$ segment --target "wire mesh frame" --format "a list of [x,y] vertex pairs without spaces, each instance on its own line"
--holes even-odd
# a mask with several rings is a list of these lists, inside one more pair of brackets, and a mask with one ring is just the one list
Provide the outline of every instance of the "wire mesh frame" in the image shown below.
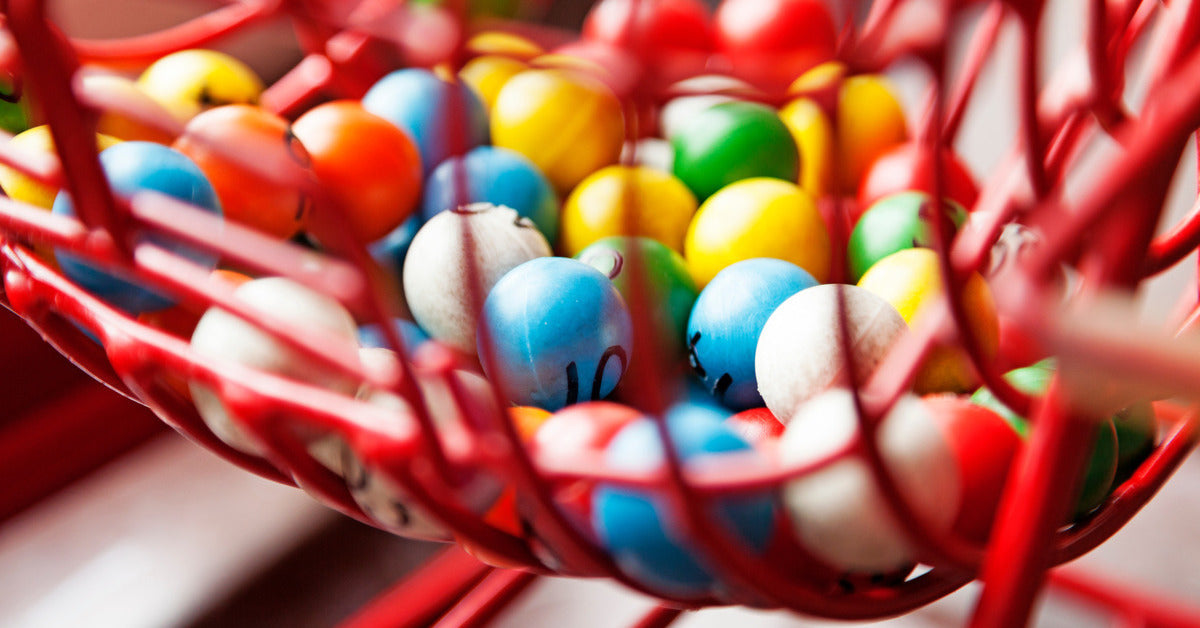
[[[393,36],[413,14],[401,2],[367,1],[341,12],[322,2],[232,3],[181,26],[135,39],[105,42],[69,41],[47,22],[38,0],[10,0],[5,18],[17,45],[4,51],[0,66],[24,77],[43,103],[60,153],[57,161],[0,147],[0,161],[46,183],[63,184],[78,200],[79,221],[58,217],[10,200],[0,201],[6,301],[87,372],[150,406],[172,426],[238,465],[277,481],[296,484],[341,511],[372,524],[338,477],[311,458],[302,432],[338,433],[363,461],[404,489],[451,529],[457,538],[507,563],[546,573],[525,539],[486,524],[449,497],[463,468],[494,468],[533,500],[541,541],[553,548],[567,573],[610,576],[641,590],[554,508],[548,482],[571,478],[656,489],[679,514],[681,527],[725,580],[763,604],[829,617],[868,618],[899,614],[938,598],[980,574],[985,584],[973,625],[1006,626],[1024,623],[1046,567],[1086,553],[1122,526],[1161,486],[1197,440],[1192,413],[1169,404],[1156,405],[1168,433],[1149,460],[1090,519],[1060,531],[1064,509],[1085,454],[1077,445],[1090,429],[1087,420],[1069,413],[1057,384],[1037,403],[1006,385],[969,331],[959,300],[947,299],[939,317],[905,338],[857,396],[862,437],[851,450],[865,458],[897,519],[935,570],[905,582],[843,590],[786,577],[776,566],[748,556],[706,519],[704,500],[716,494],[776,485],[816,467],[685,470],[666,437],[666,466],[654,473],[624,474],[589,463],[568,469],[527,455],[510,423],[493,416],[435,431],[413,383],[414,369],[447,383],[461,403],[465,394],[448,374],[457,364],[448,352],[427,351],[390,378],[366,371],[333,343],[248,310],[232,298],[231,291],[185,260],[134,237],[145,231],[161,232],[265,274],[285,275],[337,298],[364,320],[385,321],[392,310],[362,246],[331,228],[323,241],[330,255],[314,255],[215,220],[172,200],[145,193],[124,204],[109,194],[90,143],[97,115],[71,81],[79,62],[135,63],[206,43],[262,19],[291,16],[309,56],[262,96],[267,108],[292,116],[323,95],[355,97],[397,63],[428,63],[419,44]],[[1200,123],[1195,3],[1090,2],[1086,51],[1092,81],[1075,91],[1053,81],[1037,92],[1038,28],[1042,3],[991,2],[976,27],[962,71],[951,83],[944,76],[948,26],[963,7],[936,1],[884,0],[873,5],[861,28],[844,29],[838,55],[855,70],[876,70],[903,56],[922,60],[931,82],[917,137],[936,191],[941,185],[936,148],[951,143],[1003,19],[1016,19],[1023,35],[1019,81],[1021,143],[982,191],[969,228],[951,241],[944,232],[935,237],[944,282],[956,295],[969,272],[981,267],[1001,227],[1015,217],[1044,231],[1045,245],[1004,288],[1018,296],[1006,310],[1028,330],[1066,355],[1086,355],[1115,370],[1131,361],[1183,389],[1197,381],[1195,364],[1128,343],[1111,343],[1097,352],[1097,338],[1068,334],[1044,286],[1060,261],[1077,261],[1087,291],[1129,286],[1180,261],[1200,243],[1200,212],[1195,211],[1163,236],[1153,239],[1168,181],[1188,136]],[[992,543],[986,548],[930,534],[906,505],[884,468],[873,438],[879,419],[906,388],[920,360],[938,338],[959,337],[984,382],[1009,406],[1034,415],[1037,427],[1013,475]],[[217,305],[256,323],[316,361],[414,400],[417,410],[406,420],[336,394],[197,357],[182,340],[135,322],[68,282],[29,252],[22,242],[49,244],[119,269],[196,305]],[[199,380],[219,389],[245,428],[267,447],[266,460],[232,450],[208,431],[185,398],[164,383],[170,376]],[[1127,151],[1069,213],[1058,191],[1088,138],[1109,132]],[[1154,100],[1137,116],[1121,106],[1123,60],[1156,12],[1161,18],[1148,65]],[[629,114],[665,95],[648,72],[619,93]],[[321,201],[324,193],[313,180],[289,181]],[[1079,252],[1076,234],[1093,233],[1095,246]],[[103,342],[103,350],[72,325],[82,324]],[[337,223],[337,207],[326,201],[324,221]],[[634,317],[646,318],[634,281]],[[650,414],[657,417],[666,400],[649,398]],[[1185,327],[1200,316],[1193,296]],[[840,206],[831,225],[845,229]],[[387,340],[399,352],[403,343],[393,334]],[[448,59],[462,61],[461,46]]]

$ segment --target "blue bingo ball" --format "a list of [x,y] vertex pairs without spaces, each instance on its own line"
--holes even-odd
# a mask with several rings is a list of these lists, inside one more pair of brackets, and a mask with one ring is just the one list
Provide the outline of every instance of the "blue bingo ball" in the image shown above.
[[[203,173],[191,160],[178,151],[156,143],[129,140],[112,146],[99,154],[100,164],[114,193],[126,199],[141,191],[155,191],[217,214],[222,213],[215,190]],[[137,285],[126,279],[115,275],[65,251],[55,250],[61,270],[66,276],[87,290],[115,306],[133,314],[168,308],[174,303],[173,299]],[[217,260],[215,256],[185,246],[162,236],[148,235],[145,240],[183,256],[200,265],[214,268]],[[58,193],[52,208],[52,213],[75,217],[73,202],[67,191]]]
[[478,350],[486,374],[512,402],[554,411],[577,402],[603,399],[614,389],[628,366],[632,345],[631,317],[619,292],[603,274],[582,262],[567,258],[545,257],[528,261],[512,269],[497,282],[485,300],[478,338]]
[[[471,202],[487,202],[512,208],[520,215],[531,219],[549,242],[556,242],[559,226],[558,199],[548,180],[527,158],[511,150],[488,146],[481,146],[471,150],[464,158],[452,157],[441,163],[430,175],[425,184],[421,215],[427,220],[437,213]],[[458,198],[457,181],[460,170],[466,184],[466,198]]]
[[[600,540],[622,571],[647,586],[668,595],[683,597],[698,597],[713,593],[720,586],[709,569],[670,526],[679,514],[669,511],[658,495],[651,491],[600,484],[593,494],[593,522]],[[666,414],[668,432],[684,463],[695,463],[697,458],[711,459],[714,455],[752,450],[750,445],[724,424],[727,413],[704,405],[685,402],[672,407]],[[769,541],[774,513],[773,499],[768,491],[730,495],[711,502],[708,514],[730,535],[756,553],[761,553]],[[649,418],[643,418],[623,428],[610,443],[604,455],[609,468],[632,471],[655,469],[663,463],[664,456],[656,425]]]
[[[407,351],[411,352],[424,342],[430,340],[429,336],[414,323],[408,320],[400,318],[394,318],[391,323],[397,331]],[[371,323],[358,327],[358,340],[361,347],[370,348],[390,348],[383,332],[378,324]]]
[[369,245],[368,250],[375,262],[397,279],[402,277],[404,261],[414,237],[424,222],[420,217],[414,214],[382,238]]
[[818,283],[807,271],[792,263],[778,259],[756,258],[735,263],[720,271],[701,292],[691,310],[686,333],[690,365],[694,374],[701,379],[711,394],[731,409],[740,410],[764,406],[755,373],[755,354],[760,333],[772,312],[791,295]]
[[425,175],[451,155],[462,152],[489,142],[489,125],[485,108],[478,96],[466,83],[445,81],[426,69],[409,68],[391,72],[375,83],[362,98],[361,103],[364,109],[391,122],[409,134],[417,145]]

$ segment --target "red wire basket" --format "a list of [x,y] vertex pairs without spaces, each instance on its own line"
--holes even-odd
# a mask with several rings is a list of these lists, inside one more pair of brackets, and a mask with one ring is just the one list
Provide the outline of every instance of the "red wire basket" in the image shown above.
[[[939,152],[954,141],[1003,22],[1013,20],[1020,30],[1015,147],[983,184],[966,227],[958,235],[934,229],[933,243],[947,295],[961,295],[970,274],[986,267],[1006,225],[1019,224],[1037,232],[1040,240],[991,278],[999,309],[1018,332],[1057,355],[1062,367],[1045,396],[1031,399],[1000,376],[1005,354],[991,358],[971,331],[961,298],[943,298],[937,313],[896,343],[872,376],[854,386],[858,444],[814,464],[785,465],[769,450],[762,465],[684,466],[662,418],[674,386],[659,369],[643,368],[628,395],[656,424],[666,460],[660,468],[636,473],[608,467],[599,456],[566,462],[526,449],[497,392],[474,389],[453,373],[474,366],[435,343],[410,354],[389,321],[403,309],[396,287],[346,227],[344,208],[311,175],[276,172],[254,161],[251,143],[212,146],[258,180],[293,186],[312,199],[311,230],[319,233],[319,250],[269,237],[153,192],[117,199],[103,176],[93,141],[100,111],[116,111],[175,137],[181,125],[124,99],[85,89],[77,78],[85,66],[139,67],[170,52],[203,46],[264,20],[292,20],[305,57],[265,91],[260,104],[290,119],[324,99],[358,99],[385,73],[403,66],[458,68],[478,53],[465,44],[474,31],[514,32],[549,49],[574,38],[567,32],[526,22],[475,19],[464,2],[249,0],[225,4],[187,23],[141,37],[100,41],[70,39],[48,18],[42,0],[7,0],[0,63],[12,83],[34,95],[59,151],[38,155],[0,143],[0,163],[73,196],[77,220],[9,199],[0,199],[0,238],[5,304],[90,375],[151,408],[164,422],[234,464],[274,481],[298,486],[326,505],[371,525],[390,527],[356,501],[350,486],[365,468],[440,523],[455,541],[502,570],[495,571],[460,553],[449,553],[356,620],[358,626],[482,623],[536,575],[607,576],[664,601],[641,625],[665,625],[686,609],[734,602],[830,618],[871,619],[907,613],[978,579],[984,583],[972,626],[1024,626],[1049,568],[1082,556],[1116,532],[1156,493],[1197,442],[1195,409],[1186,395],[1200,382],[1197,343],[1186,335],[1200,317],[1198,289],[1184,293],[1171,328],[1130,334],[1135,318],[1121,296],[1188,257],[1200,244],[1200,209],[1156,237],[1171,176],[1200,120],[1200,3],[1089,2],[1080,64],[1039,85],[1041,2],[880,0],[859,16],[856,5],[841,6],[835,57],[853,73],[879,71],[910,60],[928,77],[923,109],[915,119],[916,167],[936,199],[950,182]],[[1010,474],[991,540],[986,545],[933,531],[909,505],[884,462],[877,437],[881,419],[906,392],[924,356],[945,339],[958,339],[982,382],[1035,425]],[[851,455],[863,459],[893,516],[927,569],[891,577],[848,579],[819,566],[804,574],[748,552],[712,519],[707,504],[716,496],[774,489]],[[370,404],[343,394],[196,354],[186,339],[128,315],[68,280],[38,252],[48,246],[121,273],[198,311],[220,306],[330,371],[402,398],[399,408]],[[667,506],[673,523],[729,590],[723,596],[673,599],[631,577],[555,502],[555,484],[574,479],[655,492]],[[256,275],[286,277],[343,304],[359,322],[380,324],[390,348],[407,358],[390,369],[372,369],[333,338],[246,306],[227,282],[158,243],[177,240]],[[1093,513],[1065,525],[1094,429],[1078,393],[1118,387],[1156,401],[1160,435],[1152,452]],[[649,61],[635,25],[640,0],[629,0],[629,35],[589,62],[621,101],[629,141],[647,135],[648,116],[672,96],[675,81],[704,72],[737,70],[714,51]],[[254,454],[230,446],[206,426],[179,382],[199,382],[217,391],[241,430],[257,444]],[[481,472],[513,489],[525,526],[481,515],[465,496]],[[1093,185],[1079,194],[1067,194],[1067,177],[1080,170],[1085,147],[1099,135],[1115,139],[1120,155],[1091,167]],[[1129,51],[1145,41],[1149,99],[1139,112],[1125,105],[1124,75]],[[847,235],[855,200],[832,195],[822,208],[835,242]],[[954,78],[947,77],[951,42],[969,11],[980,11]],[[1141,616],[1148,625],[1193,625],[1187,610],[1160,607]],[[443,387],[457,420],[444,421],[417,382]],[[652,329],[644,300],[631,302],[635,337]],[[1077,287],[1065,301],[1058,280],[1064,263],[1075,270]],[[751,98],[779,105],[790,95],[761,88]],[[1076,592],[1098,592],[1094,580],[1062,579]],[[789,550],[801,565],[820,564],[798,544]],[[836,100],[838,79],[809,95]],[[450,133],[450,154],[463,154],[462,133]],[[313,443],[334,444],[334,462]],[[475,299],[483,301],[478,276],[471,276]]]

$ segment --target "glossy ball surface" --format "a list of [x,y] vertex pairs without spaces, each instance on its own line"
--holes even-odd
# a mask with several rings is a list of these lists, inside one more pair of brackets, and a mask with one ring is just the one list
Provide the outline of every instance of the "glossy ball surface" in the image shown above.
[[[840,571],[865,574],[884,573],[906,567],[918,558],[898,521],[894,517],[865,460],[853,454],[784,484],[783,500],[798,538],[811,553]],[[936,420],[916,396],[901,397],[882,422],[875,440],[884,465],[909,507],[931,526],[931,534],[948,533],[960,506],[961,480],[953,452]],[[789,423],[780,444],[781,461],[788,465],[814,463],[838,452],[860,433],[852,394],[844,388],[827,392],[802,405]]]
[[[351,395],[356,391],[357,383],[310,358],[246,321],[220,308],[212,307],[202,316],[191,337],[191,348],[200,356],[216,363],[232,363]],[[351,351],[357,351],[356,329],[352,316],[337,302],[300,284],[284,278],[264,278],[244,283],[235,290],[234,297],[252,309],[269,315],[276,319],[326,336]],[[263,448],[238,425],[217,392],[206,384],[191,382],[190,391],[198,411],[211,431],[229,446],[244,452],[261,455]]]
[[[410,245],[403,269],[403,290],[415,321],[432,337],[468,354],[475,354],[478,316],[491,289],[506,273],[526,261],[551,255],[550,245],[529,220],[520,218],[514,210],[480,203],[440,213],[423,225]],[[464,243],[469,236],[473,250],[468,254]],[[471,281],[473,266],[477,284]]]
[[447,82],[426,69],[408,68],[392,72],[375,83],[362,98],[362,108],[385,119],[407,133],[417,146],[425,175],[450,156],[463,154],[476,146],[488,143],[488,114],[478,95],[464,82]]
[[718,401],[735,410],[743,410],[764,405],[755,372],[755,354],[763,327],[776,308],[792,295],[818,284],[810,274],[796,265],[777,259],[759,258],[739,262],[726,267],[707,285],[696,300],[687,323],[686,337],[689,349],[689,361],[693,374],[702,380],[704,386]]
[[659,125],[662,137],[669,140],[679,133],[692,117],[712,106],[737,100],[744,95],[756,93],[754,88],[747,83],[732,77],[716,74],[704,74],[680,81],[670,86],[667,92],[678,94],[663,105],[659,115]]
[[[940,299],[945,290],[941,277],[938,254],[929,249],[911,248],[891,254],[873,265],[860,279],[858,286],[878,295],[893,306],[910,326],[921,326],[926,315],[924,308]],[[920,394],[935,392],[966,392],[979,384],[966,351],[956,344],[940,344],[930,351],[917,374],[913,388]],[[998,349],[999,327],[995,304],[987,283],[977,272],[967,279],[960,294],[968,325],[986,356],[994,356]]]
[[[922,192],[903,192],[882,198],[865,211],[851,232],[847,252],[847,258],[851,279],[856,282],[876,263],[889,255],[905,249],[920,247],[928,248],[933,245],[933,236],[937,218],[934,207],[929,196]],[[966,210],[951,200],[943,204],[943,211],[956,227],[961,227],[967,219]]]
[[[484,202],[513,208],[519,215],[531,219],[549,242],[556,242],[559,229],[558,198],[546,177],[524,156],[509,150],[488,146],[481,146],[472,150],[464,157],[452,157],[438,166],[427,179],[422,204],[422,216],[425,221],[438,213],[460,205],[477,202]],[[465,184],[466,198],[458,198],[459,176]]]
[[797,181],[799,162],[799,153],[793,137],[775,110],[757,103],[734,101],[714,105],[697,112],[670,138],[674,149],[674,174],[692,190],[698,199],[706,199],[731,183],[757,177],[768,177],[789,181]]
[[[671,522],[678,514],[668,510],[655,491],[601,485],[593,493],[593,521],[601,542],[623,571],[648,587],[675,596],[686,597],[710,594],[718,584],[717,577],[679,536]],[[695,465],[719,455],[750,451],[751,447],[724,424],[722,413],[700,406],[683,404],[671,408],[666,414],[668,433],[684,464]],[[774,510],[770,493],[764,492],[723,496],[711,502],[709,513],[715,524],[752,552],[761,553],[769,541]],[[631,471],[655,469],[665,462],[657,426],[649,419],[642,419],[627,426],[614,438],[605,454],[605,461],[612,468]]]
[[629,50],[646,63],[650,71],[665,71],[670,75],[678,69],[703,67],[708,54],[714,48],[714,35],[709,20],[708,10],[700,0],[603,0],[593,6],[584,23],[582,33],[585,39],[602,42]]
[[[302,229],[307,219],[311,201],[295,182],[302,181],[311,161],[308,152],[292,132],[286,120],[264,109],[249,105],[228,105],[208,110],[194,117],[172,146],[189,157],[205,174],[215,189],[226,218],[280,239],[289,239]],[[273,180],[245,168],[238,160],[253,155],[253,165],[286,179]]]
[[726,267],[741,260],[765,257],[785,260],[803,268],[818,281],[826,281],[830,272],[831,243],[827,229],[812,197],[793,183],[772,179],[759,178],[740,181],[725,188],[707,200],[696,213],[686,235],[684,254],[694,279],[701,288]]
[[[183,201],[203,210],[220,215],[221,207],[215,191],[201,170],[182,153],[158,144],[145,142],[121,142],[100,153],[100,164],[115,195],[128,198],[142,191],[154,191]],[[149,289],[137,285],[124,278],[100,269],[86,261],[61,250],[56,250],[57,260],[65,275],[87,290],[119,308],[135,313],[169,307],[174,300]],[[202,266],[215,267],[217,260],[214,256],[160,236],[150,235],[146,239]],[[74,202],[65,190],[56,197],[52,210],[57,215],[75,216]]]
[[737,76],[770,90],[781,91],[803,72],[820,63],[833,58],[836,44],[836,26],[825,3],[819,0],[724,0],[713,17],[719,50],[727,56]]
[[478,351],[485,371],[507,398],[521,405],[531,405],[553,411],[580,401],[603,399],[613,390],[627,368],[632,350],[632,323],[623,299],[605,275],[580,261],[563,258],[542,258],[525,262],[502,277],[489,293],[481,315]]
[[[864,173],[858,189],[858,199],[859,213],[881,198],[898,192],[914,190],[932,194],[932,158],[926,163],[921,160],[919,146],[913,141],[892,148],[875,159]],[[971,173],[951,150],[944,149],[940,158],[942,170],[941,180],[942,196],[955,202],[970,211],[978,198],[978,188]]]
[[504,55],[482,55],[467,62],[459,72],[460,78],[478,94],[486,111],[490,113],[493,108],[499,93],[508,80],[529,68],[525,62]]
[[314,221],[310,229],[318,239],[330,229],[350,229],[359,242],[370,243],[384,237],[399,226],[412,214],[420,197],[422,184],[421,171],[422,158],[410,137],[388,121],[371,113],[354,101],[337,101],[316,106],[296,120],[291,130],[310,154],[312,169],[338,211],[326,210],[320,222]]
[[940,425],[954,454],[962,482],[962,500],[952,528],[957,534],[974,543],[981,544],[988,540],[1011,466],[1022,444],[1021,438],[1010,424],[992,410],[973,403],[965,397],[946,395],[931,395],[921,399],[926,409]]
[[609,166],[595,172],[579,183],[564,203],[562,215],[562,244],[567,254],[576,255],[596,241],[611,236],[639,236],[651,238],[678,252],[682,252],[686,233],[697,208],[696,199],[682,182],[672,175],[644,166]]
[[[654,328],[654,337],[660,340],[656,349],[671,356],[682,355],[687,321],[698,292],[682,257],[659,242],[648,238],[611,237],[600,240],[583,250],[576,258],[608,276],[627,304],[633,303],[635,285],[644,291],[645,305]],[[636,249],[638,268],[634,267],[633,249]],[[639,268],[642,274],[635,275]]]
[[620,103],[607,87],[578,73],[552,69],[527,71],[510,78],[499,93],[492,112],[491,131],[494,145],[523,154],[541,170],[560,193],[566,193],[591,173],[617,161],[625,135],[624,120]]
[[215,107],[235,103],[256,104],[263,89],[262,81],[246,64],[227,54],[212,50],[190,49],[169,54],[152,63],[137,79],[137,85],[141,90],[164,106],[181,121],[186,121],[203,111]]
[[[755,370],[760,392],[767,406],[786,425],[805,401],[833,388],[846,386],[851,362],[856,382],[865,382],[898,338],[908,330],[904,321],[890,304],[866,290],[847,285],[822,285],[803,290],[784,301],[769,317],[760,334],[755,356]],[[842,347],[839,325],[839,291],[844,304],[851,355],[847,357]]]

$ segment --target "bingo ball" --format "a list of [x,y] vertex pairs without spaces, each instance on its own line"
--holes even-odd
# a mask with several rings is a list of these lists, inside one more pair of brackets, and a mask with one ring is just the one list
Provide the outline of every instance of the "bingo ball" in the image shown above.
[[615,165],[603,168],[587,177],[577,186],[564,203],[562,215],[562,241],[566,254],[576,255],[597,240],[610,236],[626,235],[652,238],[678,252],[682,252],[685,236],[697,206],[696,198],[675,176],[648,167]]
[[694,278],[701,288],[724,268],[738,261],[763,257],[781,259],[798,265],[819,281],[825,281],[829,276],[831,260],[831,243],[827,229],[812,197],[793,183],[773,179],[760,178],[740,181],[725,188],[704,202],[693,219],[685,238],[684,255]]
[[[6,98],[0,99],[0,129],[12,134],[18,134],[30,128],[31,115],[29,97],[24,96],[15,102]],[[7,93],[9,99],[13,94]]]
[[[786,425],[805,401],[833,388],[847,386],[851,365],[855,382],[865,383],[895,342],[908,329],[904,321],[892,305],[866,290],[849,285],[822,285],[802,290],[787,299],[770,315],[760,334],[755,355],[755,370],[760,393],[767,407]],[[846,330],[840,329],[839,296],[844,306]],[[851,354],[847,356],[843,350],[842,335],[848,336]]]
[[[59,190],[39,182],[8,166],[0,165],[0,187],[8,197],[14,200],[47,209],[52,207]],[[48,125],[40,125],[21,132],[11,138],[6,145],[16,151],[20,151],[30,155],[41,154],[51,154],[55,152],[55,145]],[[118,143],[119,139],[103,134],[97,134],[97,151],[104,150]]]
[[743,410],[763,405],[755,370],[755,355],[761,331],[774,310],[792,295],[818,284],[810,274],[796,265],[778,259],[758,258],[735,263],[722,270],[704,289],[696,300],[687,323],[686,337],[688,344],[689,362],[693,372],[716,399],[729,408]]
[[[697,296],[697,290],[682,257],[658,241],[647,238],[610,237],[599,240],[579,253],[575,258],[607,275],[627,303],[632,306],[635,286],[644,291],[645,307],[652,322],[654,338],[660,340],[658,350],[670,356],[682,356],[683,340],[689,315]],[[636,269],[633,250],[637,250]]]
[[[1119,445],[1118,434],[1112,418],[1098,422],[1089,460],[1083,474],[1081,487],[1072,512],[1073,518],[1078,518],[1100,506],[1111,490],[1117,473]],[[1029,395],[1040,396],[1046,393],[1056,370],[1055,361],[1051,358],[1031,366],[1013,370],[1005,374],[1004,378],[1016,389]],[[971,401],[995,412],[1009,422],[1023,439],[1028,437],[1030,425],[1027,417],[1021,417],[1002,403],[987,388],[980,388],[971,397]]]
[[[183,201],[203,210],[220,215],[221,207],[215,191],[201,170],[184,155],[163,145],[146,142],[121,142],[100,153],[100,164],[114,194],[126,199],[140,192],[153,191]],[[126,279],[99,268],[63,250],[55,249],[56,256],[63,273],[80,286],[112,304],[133,314],[169,307],[174,301],[149,289],[138,286]],[[184,257],[196,264],[212,269],[217,264],[215,256],[154,235],[147,235],[144,239]],[[75,216],[74,202],[66,191],[58,194],[52,208],[53,214]]]
[[[400,318],[393,318],[391,323],[397,334],[404,345],[406,351],[410,353],[422,344],[429,340],[429,336],[413,322]],[[359,327],[357,334],[359,345],[365,348],[390,348],[387,338],[383,331],[378,324],[370,323]]]
[[546,257],[525,262],[505,274],[493,287],[487,297],[480,322],[478,349],[485,372],[509,400],[521,405],[530,405],[553,411],[581,401],[602,399],[614,389],[627,368],[632,348],[632,322],[622,297],[606,276],[588,265],[573,259]]
[[728,58],[737,76],[770,90],[780,91],[809,68],[833,58],[836,45],[836,27],[827,7],[821,0],[723,0],[714,17],[718,49]]
[[[173,146],[197,164],[215,188],[226,218],[280,239],[289,239],[303,228],[311,202],[297,184],[303,180],[310,163],[309,154],[292,133],[288,122],[274,113],[251,105],[229,105],[211,109],[193,117]],[[253,165],[282,177],[276,181],[247,168],[238,160],[253,160]]]
[[[422,204],[422,215],[425,221],[440,212],[465,204],[483,202],[509,207],[517,211],[519,215],[530,219],[549,242],[556,242],[559,229],[559,203],[554,190],[543,174],[525,157],[513,151],[489,146],[481,146],[472,150],[464,157],[452,157],[438,166],[427,179]],[[460,192],[465,193],[465,198],[459,198]]]
[[422,156],[418,155],[417,147],[406,133],[352,101],[336,101],[314,107],[295,121],[292,131],[311,157],[312,170],[336,207],[337,212],[325,212],[325,220],[332,224],[314,224],[310,230],[318,239],[325,230],[349,228],[359,241],[369,243],[385,237],[404,222],[415,209],[421,193]]
[[474,204],[439,213],[422,226],[413,239],[405,260],[403,275],[404,294],[415,321],[432,337],[468,354],[475,355],[478,316],[486,297],[498,280],[510,270],[529,260],[551,255],[550,246],[531,221],[520,217],[513,209],[486,204]]
[[602,42],[627,49],[636,55],[652,68],[671,67],[675,65],[701,67],[714,46],[714,37],[706,5],[699,0],[602,0],[591,9],[583,25],[582,36],[588,40]]
[[[350,395],[354,395],[357,385],[355,381],[318,362],[250,323],[218,307],[210,307],[201,318],[191,337],[191,349],[199,356],[214,363],[232,363]],[[247,307],[269,315],[274,319],[320,334],[341,345],[348,351],[357,351],[357,333],[353,318],[341,304],[307,287],[285,278],[272,277],[249,281],[239,286],[232,294]],[[261,455],[263,451],[259,444],[236,423],[216,390],[198,380],[190,383],[190,391],[198,412],[212,432],[231,447],[247,453]]]
[[[719,585],[717,576],[674,527],[672,521],[679,516],[654,489],[638,489],[601,484],[593,492],[593,522],[601,543],[623,572],[648,587],[673,597],[700,597],[713,594]],[[665,419],[669,436],[685,468],[695,468],[726,453],[754,457],[753,448],[724,424],[724,413],[703,406],[681,404],[668,409]],[[774,516],[773,499],[767,491],[723,495],[710,501],[706,509],[711,521],[735,542],[754,554],[763,553],[770,538]],[[650,472],[665,464],[663,448],[655,421],[643,418],[623,428],[608,446],[604,459],[609,468],[631,472]]]
[[427,70],[419,68],[408,68],[392,72],[375,83],[362,98],[362,108],[387,120],[407,133],[416,145],[426,174],[450,156],[463,154],[472,148],[488,142],[488,115],[479,97],[466,83],[456,80],[446,81]]
[[[844,572],[868,574],[883,573],[904,568],[916,560],[910,540],[894,516],[866,461],[851,453],[788,482],[782,487],[783,499],[798,539],[815,557]],[[962,483],[953,450],[937,421],[917,397],[909,395],[900,398],[880,424],[875,436],[882,463],[908,507],[935,535],[949,532],[959,510]],[[780,443],[780,458],[783,465],[796,466],[816,463],[847,448],[859,436],[858,419],[852,394],[843,388],[825,392],[800,406],[788,424]]]
[[731,416],[725,420],[726,426],[744,440],[752,445],[757,445],[766,441],[772,441],[781,437],[785,430],[785,426],[768,408],[759,407],[745,410]]
[[[918,247],[932,248],[937,217],[929,196],[922,192],[903,192],[882,198],[864,212],[850,234],[847,255],[851,277],[856,283],[869,268],[882,259],[901,250]],[[966,210],[953,201],[945,201],[942,206],[942,211],[956,227],[961,227],[967,219]]]
[[[782,108],[778,114],[791,131],[801,150],[801,184],[817,197],[835,189],[847,194],[854,194],[864,173],[876,158],[907,139],[907,126],[904,111],[884,78],[877,75],[860,75],[845,78],[838,91],[835,117],[831,120],[814,99],[806,97],[798,98]],[[836,165],[837,179],[835,187],[833,158],[836,154],[838,161]]]
[[649,137],[626,143],[621,152],[621,164],[646,167],[665,173],[672,173],[673,149],[668,141],[653,137]]
[[[893,253],[873,265],[860,279],[858,286],[872,292],[894,306],[908,324],[915,327],[922,324],[923,308],[928,304],[937,302],[944,292],[938,255],[930,249],[912,248]],[[935,392],[965,392],[978,385],[976,374],[965,351],[958,346],[941,344],[931,350],[917,373],[913,388],[920,394]],[[986,356],[994,356],[998,350],[999,330],[995,304],[986,281],[977,273],[973,273],[964,284],[961,297],[968,325]]]
[[618,160],[625,134],[624,121],[620,103],[610,90],[602,84],[581,74],[563,70],[548,69],[523,72],[509,80],[499,92],[492,112],[491,127],[493,142],[496,146],[516,151],[526,157],[543,172],[560,193],[566,193],[591,173]]
[[190,49],[169,54],[152,63],[137,80],[137,85],[142,91],[165,107],[179,120],[186,121],[205,110],[223,105],[243,103],[256,104],[263,90],[261,79],[246,65],[232,56],[212,50]]
[[476,57],[467,62],[459,72],[459,77],[478,94],[482,103],[489,114],[492,110],[501,88],[513,77],[529,68],[525,62],[511,57],[497,54],[490,54]]
[[[860,212],[873,205],[877,200],[898,192],[914,190],[932,194],[933,176],[931,169],[933,159],[922,160],[921,149],[916,142],[908,142],[892,148],[875,159],[864,173],[858,189],[858,207]],[[940,159],[942,196],[955,202],[970,211],[978,198],[978,189],[972,175],[953,152],[947,148],[942,151]]]
[[976,544],[986,543],[991,531],[1011,466],[1021,446],[1021,439],[1014,428],[998,414],[963,397],[947,395],[932,395],[921,399],[926,409],[940,425],[953,453],[960,473],[962,501],[952,527],[956,534]]
[[706,199],[731,183],[757,177],[768,177],[790,181],[798,180],[799,153],[792,135],[774,109],[758,103],[734,101],[714,105],[697,112],[670,138],[674,149],[674,172],[699,199]]
[[669,140],[677,135],[693,117],[712,106],[738,100],[740,96],[754,93],[753,87],[743,81],[727,76],[713,74],[697,76],[677,82],[668,89],[668,93],[680,94],[664,104],[660,113],[660,127],[663,137]]

